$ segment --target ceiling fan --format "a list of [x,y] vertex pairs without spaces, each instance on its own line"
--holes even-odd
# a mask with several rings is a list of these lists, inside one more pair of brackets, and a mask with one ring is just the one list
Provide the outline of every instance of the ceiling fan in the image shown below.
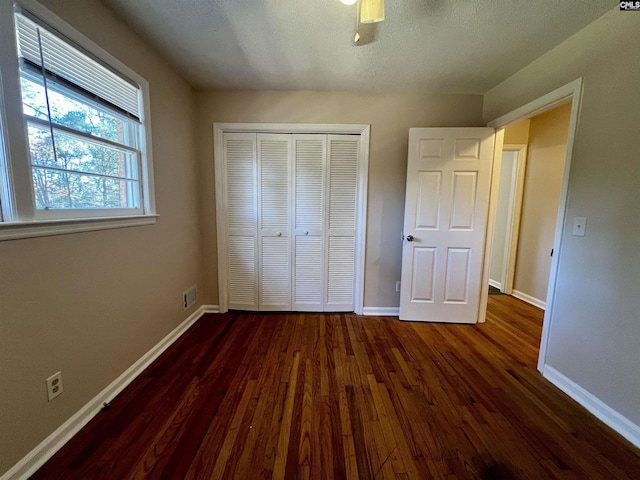
[[357,45],[359,44],[370,43],[369,41],[361,43],[360,42],[363,36],[363,26],[365,26],[382,22],[385,18],[384,0],[340,0],[340,2],[346,5],[352,5],[356,4],[356,24],[353,42]]

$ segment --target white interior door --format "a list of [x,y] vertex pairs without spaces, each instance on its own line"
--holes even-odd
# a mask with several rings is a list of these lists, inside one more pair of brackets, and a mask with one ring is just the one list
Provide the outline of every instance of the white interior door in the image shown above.
[[410,128],[405,209],[400,310],[400,319],[405,320],[459,323],[476,323],[479,312],[483,262],[486,234],[494,141],[494,130],[490,128]]

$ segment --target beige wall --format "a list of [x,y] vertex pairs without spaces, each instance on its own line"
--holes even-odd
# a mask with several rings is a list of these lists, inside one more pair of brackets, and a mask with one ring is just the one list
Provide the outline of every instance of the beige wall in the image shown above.
[[[640,367],[640,350],[637,343],[640,338],[640,220],[638,215],[640,174],[640,96],[637,89],[640,84],[640,15],[620,12],[617,7],[486,94],[483,117],[489,121],[582,76],[583,93],[570,173],[566,223],[563,228],[555,302],[550,325],[547,364],[634,423],[640,426]],[[571,236],[571,227],[575,216],[586,216],[588,220],[585,237]]]
[[218,304],[216,256],[214,171],[213,162],[213,122],[359,123],[371,125],[367,239],[364,307],[393,307],[399,305],[399,294],[395,292],[395,282],[400,280],[401,248],[400,234],[403,223],[408,134],[409,127],[464,126],[481,126],[482,97],[474,95],[412,95],[390,94],[384,95],[325,92],[250,91],[199,91],[196,96],[198,113],[198,153],[201,164],[202,219],[205,273],[206,303]]
[[[0,474],[8,469],[137,360],[190,314],[182,311],[181,292],[197,283],[201,284],[201,253],[196,176],[193,91],[167,64],[96,0],[46,0],[45,5],[148,80],[150,84],[153,144],[158,220],[156,225],[60,236],[0,242],[0,466]],[[44,379],[59,370],[63,373],[64,393],[52,402],[47,403]],[[10,0],[0,0],[6,8]]]
[[526,119],[508,126],[504,131],[504,138],[503,145],[517,144],[522,145],[527,144],[529,140],[529,136],[530,120]]
[[520,228],[513,289],[545,303],[546,299],[551,262],[550,252],[553,247],[565,164],[567,136],[571,109],[570,103],[532,118],[530,122],[528,151]]

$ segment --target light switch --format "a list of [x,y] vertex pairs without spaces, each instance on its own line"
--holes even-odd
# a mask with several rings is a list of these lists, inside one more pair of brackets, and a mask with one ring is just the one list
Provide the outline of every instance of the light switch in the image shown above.
[[572,234],[574,236],[585,236],[587,219],[586,217],[575,217],[574,220]]

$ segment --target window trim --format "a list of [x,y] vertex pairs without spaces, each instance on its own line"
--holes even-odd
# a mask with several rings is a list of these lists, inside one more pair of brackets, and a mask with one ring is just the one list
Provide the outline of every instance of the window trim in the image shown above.
[[[6,171],[0,165],[0,205],[2,212],[0,219],[0,241],[21,238],[35,237],[154,224],[157,218],[155,203],[149,84],[145,79],[76,29],[34,0],[15,0],[0,4],[0,16],[6,16],[2,26],[11,25],[12,44],[0,49],[0,71],[5,81],[0,77],[0,110],[4,148]],[[16,7],[25,11],[38,18],[46,25],[83,49],[121,75],[135,82],[140,87],[140,126],[143,132],[139,137],[141,202],[140,210],[128,209],[62,209],[44,212],[36,209],[32,186],[27,129],[27,119],[22,113],[22,101],[20,89],[20,74],[16,48],[14,11]],[[4,100],[12,100],[8,106]],[[28,183],[29,192],[24,191]],[[9,59],[9,50],[13,56]]]
[[6,222],[0,225],[0,241],[59,235],[138,226],[151,225],[155,224],[159,215],[155,214],[144,214],[146,215],[124,216],[120,216],[68,219],[42,220],[27,222]]
[[11,184],[9,183],[10,173],[10,168],[8,150],[8,135],[6,129],[7,121],[5,111],[4,92],[2,78],[2,71],[0,68],[0,225],[4,223],[6,212],[13,210],[12,206],[14,201],[11,192]]

